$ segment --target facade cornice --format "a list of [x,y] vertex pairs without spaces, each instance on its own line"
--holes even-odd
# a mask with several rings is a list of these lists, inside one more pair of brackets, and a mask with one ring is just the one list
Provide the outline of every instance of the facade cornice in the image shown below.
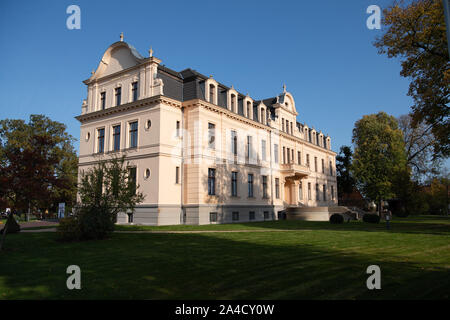
[[143,99],[113,107],[102,110],[95,111],[80,115],[75,118],[82,123],[86,122],[90,120],[99,119],[109,115],[123,113],[121,112],[132,110],[137,110],[141,108],[159,104],[164,104],[175,107],[181,108],[181,102],[167,97],[162,95],[155,96]]

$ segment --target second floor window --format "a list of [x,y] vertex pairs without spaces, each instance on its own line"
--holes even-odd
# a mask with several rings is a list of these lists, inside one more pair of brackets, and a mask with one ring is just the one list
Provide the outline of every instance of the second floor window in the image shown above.
[[236,131],[232,130],[231,133],[231,151],[233,155],[237,155],[237,135]]
[[120,125],[118,125],[113,127],[113,150],[116,151],[120,150]]
[[101,104],[101,108],[103,111],[106,107],[106,92],[101,92],[100,96]]
[[103,127],[102,129],[98,129],[98,150],[97,148],[98,153],[103,153],[104,151],[105,131],[105,130]]
[[330,174],[332,177],[333,173],[332,161],[329,162]]
[[216,170],[212,168],[209,168],[208,171],[208,195],[215,195],[215,176]]
[[215,125],[211,123],[208,123],[208,147],[212,149],[215,149]]
[[317,157],[314,157],[315,172],[318,172],[317,161]]
[[237,174],[239,173],[235,172],[232,172],[232,177],[231,194],[233,196],[237,196]]
[[115,89],[115,94],[116,106],[119,106],[121,103],[121,87],[119,87]]
[[130,136],[129,147],[131,148],[135,148],[137,147],[138,135],[138,122],[136,121],[131,123],[130,124],[130,130],[129,132]]
[[277,163],[279,162],[278,155],[278,144],[274,144],[274,162]]
[[248,197],[252,197],[254,196],[253,189],[253,174],[248,174]]
[[310,161],[309,154],[307,154],[306,157],[306,163],[308,168],[310,168]]
[[322,169],[322,173],[325,173],[324,159],[321,159]]
[[298,160],[298,164],[301,165],[301,152],[299,151],[297,152]]
[[266,142],[267,141],[263,140],[261,142],[261,150],[262,156],[261,154],[262,161],[266,161]]
[[133,100],[132,100],[133,102],[138,100],[138,82],[133,82],[132,85],[132,96]]
[[247,136],[247,158],[250,160],[252,157],[252,136]]

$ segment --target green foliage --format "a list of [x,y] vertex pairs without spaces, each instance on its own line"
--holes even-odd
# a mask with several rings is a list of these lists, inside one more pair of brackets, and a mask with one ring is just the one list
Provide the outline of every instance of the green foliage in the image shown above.
[[415,99],[412,108],[412,115],[413,121],[416,125],[423,122],[430,127],[433,134],[436,138],[434,145],[434,156],[442,156],[447,157],[450,153],[450,109],[448,105],[450,101],[450,67],[448,47],[446,33],[446,26],[442,0],[416,0],[403,5],[396,3],[383,11],[383,23],[386,28],[384,35],[376,40],[375,45],[379,50],[379,54],[385,54],[390,58],[400,58],[402,67],[401,76],[411,79],[408,95]]
[[108,236],[114,229],[114,225],[119,212],[132,212],[137,204],[144,200],[143,194],[136,191],[139,187],[129,174],[129,170],[125,164],[125,159],[122,157],[99,161],[99,163],[81,174],[81,180],[79,186],[79,191],[80,203],[78,204],[72,221],[59,230],[63,240],[77,240],[102,239]]
[[359,188],[363,194],[371,199],[378,201],[396,196],[403,180],[408,179],[409,172],[406,163],[405,147],[402,132],[398,127],[397,120],[383,112],[377,114],[367,115],[355,123],[352,140],[355,146],[354,159],[352,165],[352,172]]
[[363,221],[367,223],[379,223],[380,221],[380,216],[376,214],[364,214],[363,217]]
[[353,152],[349,146],[341,146],[339,154],[336,157],[336,167],[337,181],[338,197],[341,198],[343,194],[349,194],[354,190],[355,186],[355,180],[352,175],[351,169],[352,159]]
[[75,241],[80,240],[82,235],[80,226],[76,218],[74,217],[68,217],[59,220],[59,224],[57,228],[57,230],[58,238],[63,241]]
[[67,133],[65,124],[54,121],[43,115],[31,115],[28,124],[23,120],[6,119],[0,121],[0,202],[4,205],[20,210],[25,211],[29,208],[50,209],[60,202],[65,202],[69,207],[74,203],[76,195],[77,167],[77,157],[72,145],[74,138]]
[[344,219],[342,215],[338,214],[335,213],[330,216],[329,220],[331,224],[342,224],[344,221]]

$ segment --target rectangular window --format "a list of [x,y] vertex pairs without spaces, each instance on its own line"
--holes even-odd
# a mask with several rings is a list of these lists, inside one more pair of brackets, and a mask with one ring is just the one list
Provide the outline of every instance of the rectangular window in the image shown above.
[[334,192],[334,187],[332,184],[331,189],[331,199],[334,200],[335,199]]
[[299,151],[297,152],[298,160],[298,164],[301,165],[301,152]]
[[180,121],[176,121],[176,137],[179,137],[180,135]]
[[252,157],[252,136],[247,136],[247,155],[248,159],[251,159]]
[[264,211],[264,220],[268,220],[269,218],[269,211]]
[[115,151],[119,151],[120,149],[120,125],[117,125],[113,127],[113,150]]
[[282,129],[283,133],[285,130],[285,125],[284,118],[282,118]]
[[211,123],[208,123],[208,147],[211,149],[215,149],[215,124]]
[[266,161],[266,142],[267,141],[263,140],[261,142],[261,150],[262,156],[261,154],[262,161]]
[[232,130],[231,133],[231,150],[232,154],[236,156],[237,154],[237,134],[235,130]]
[[289,133],[289,122],[290,121],[286,120],[286,133]]
[[317,159],[317,157],[314,157],[315,172],[318,172]]
[[217,222],[217,212],[210,212],[210,222]]
[[286,162],[286,151],[284,146],[283,149],[283,156],[282,154],[283,158],[282,161],[283,159],[283,164],[287,163]]
[[280,191],[279,178],[275,178],[275,196],[278,200],[280,197]]
[[232,212],[232,220],[234,221],[238,221],[239,219],[239,212]]
[[324,183],[323,188],[323,201],[326,201],[326,186]]
[[101,95],[101,109],[104,110],[105,110],[106,104],[106,92],[101,92],[100,97]]
[[121,87],[119,87],[115,89],[116,107],[117,105],[118,107],[121,103]]
[[129,189],[132,194],[134,194],[136,193],[137,175],[137,168],[135,167],[132,167],[128,168],[128,183]]
[[299,185],[299,200],[303,200],[303,194],[302,183],[300,180]]
[[237,196],[237,178],[238,172],[232,172],[232,182],[231,191],[231,195],[235,197]]
[[130,124],[129,134],[130,136],[129,147],[131,148],[135,148],[137,147],[138,137],[138,122],[136,121],[131,123]]
[[311,194],[311,184],[312,183],[308,182],[308,200],[311,200],[312,199]]
[[294,163],[295,159],[294,158],[294,149],[291,149],[291,157],[290,161],[291,159],[290,163]]
[[291,121],[290,126],[290,133],[293,134],[293,125]]
[[274,162],[277,163],[279,162],[278,145],[279,144],[274,144]]
[[330,174],[332,177],[333,173],[332,161],[329,162]]
[[315,187],[316,196],[316,200],[319,201],[320,199],[319,184],[316,184]]
[[105,129],[103,128],[100,129],[99,128],[97,132],[98,136],[98,145],[97,152],[99,153],[103,153],[104,151],[104,139]]
[[138,82],[133,82],[132,85],[132,96],[133,100],[132,100],[133,102],[138,100]]
[[310,158],[308,153],[306,156],[306,163],[308,168],[310,168]]
[[254,196],[253,189],[253,174],[248,174],[248,197],[252,197]]
[[179,171],[180,167],[177,166],[176,168],[175,177],[175,183],[178,184],[179,184]]
[[208,195],[215,195],[215,174],[216,170],[212,168],[209,168],[208,171]]
[[255,212],[254,211],[250,211],[249,214],[249,220],[255,220]]
[[263,198],[268,198],[268,194],[267,181],[267,176],[262,176],[262,182],[263,194]]
[[324,159],[321,159],[322,169],[322,173],[325,173]]
[[287,154],[287,163],[290,163],[290,148],[286,148]]
[[211,84],[209,88],[210,92],[209,102],[214,104],[215,87],[215,86]]

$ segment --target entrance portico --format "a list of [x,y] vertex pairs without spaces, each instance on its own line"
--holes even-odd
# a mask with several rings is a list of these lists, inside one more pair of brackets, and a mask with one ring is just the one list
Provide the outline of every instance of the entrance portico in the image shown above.
[[280,167],[280,171],[282,175],[283,179],[284,187],[284,197],[283,199],[287,207],[297,207],[300,201],[299,194],[299,186],[302,179],[307,178],[310,172],[309,168],[305,166],[292,163],[287,164],[282,164]]

